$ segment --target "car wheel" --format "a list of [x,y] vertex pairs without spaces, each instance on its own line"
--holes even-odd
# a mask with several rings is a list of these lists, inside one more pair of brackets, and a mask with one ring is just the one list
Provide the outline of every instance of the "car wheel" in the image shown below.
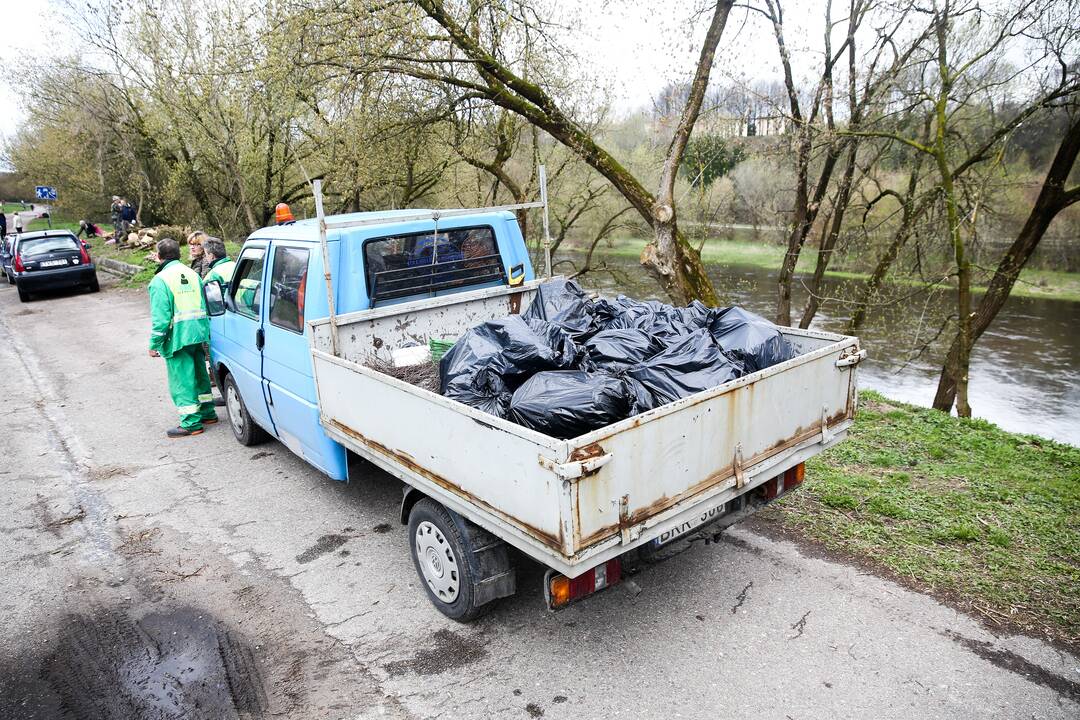
[[[510,572],[509,560],[504,546],[488,533],[477,528],[487,542],[480,546],[482,552],[493,549],[497,554],[486,559],[494,561],[489,569],[479,558],[472,538],[456,523],[448,510],[429,498],[422,498],[412,508],[409,515],[408,531],[413,562],[429,600],[444,615],[459,622],[469,622],[486,613],[496,603],[479,599],[476,590],[484,579]],[[466,527],[474,527],[465,520]]]
[[270,437],[264,430],[253,421],[248,412],[232,375],[228,374],[225,378],[223,391],[229,423],[235,437],[242,445],[251,446],[264,441]]
[[95,274],[95,276],[92,281],[88,284],[88,288],[91,293],[99,292],[100,288],[98,279]]
[[19,298],[21,302],[28,302],[30,298],[30,294],[20,286],[17,286],[18,294]]

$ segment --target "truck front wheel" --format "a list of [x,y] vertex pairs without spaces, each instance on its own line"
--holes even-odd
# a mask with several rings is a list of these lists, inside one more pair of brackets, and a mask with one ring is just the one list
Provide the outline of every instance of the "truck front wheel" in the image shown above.
[[429,599],[438,610],[448,617],[460,622],[468,622],[481,616],[491,608],[493,599],[514,594],[516,589],[514,573],[504,544],[489,533],[463,519],[452,516],[450,511],[429,498],[422,498],[411,508],[408,525],[413,561]]
[[264,430],[253,421],[248,412],[231,373],[225,376],[223,395],[226,402],[226,408],[230,426],[236,439],[243,445],[248,446],[254,445],[265,440],[269,437]]

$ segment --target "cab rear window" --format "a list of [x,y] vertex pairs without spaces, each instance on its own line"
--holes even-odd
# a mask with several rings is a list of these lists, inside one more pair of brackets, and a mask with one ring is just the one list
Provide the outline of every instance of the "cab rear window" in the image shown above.
[[369,295],[373,301],[395,298],[504,279],[503,269],[492,227],[485,226],[450,230],[443,232],[427,232],[392,236],[367,241],[364,246],[366,282]]
[[18,248],[19,253],[25,257],[31,257],[58,251],[71,250],[79,251],[78,242],[74,236],[57,236],[33,238],[25,238],[19,241]]

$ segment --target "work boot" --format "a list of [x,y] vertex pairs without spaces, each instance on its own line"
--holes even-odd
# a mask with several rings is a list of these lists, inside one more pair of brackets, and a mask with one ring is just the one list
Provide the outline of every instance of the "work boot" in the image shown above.
[[166,435],[171,439],[175,439],[202,434],[203,430],[201,427],[192,429],[188,429],[181,427],[175,427],[166,431]]
[[220,397],[216,397],[213,401],[215,407],[225,407],[226,403],[225,399]]
[[217,417],[208,419],[204,417],[201,421],[203,425],[210,425],[215,424],[219,422],[219,418]]

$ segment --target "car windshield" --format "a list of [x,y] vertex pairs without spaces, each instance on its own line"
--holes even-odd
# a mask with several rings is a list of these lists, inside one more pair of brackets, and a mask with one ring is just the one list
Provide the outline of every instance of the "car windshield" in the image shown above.
[[79,246],[75,237],[70,235],[54,236],[22,239],[19,244],[19,253],[27,257],[41,255],[53,252],[67,250],[78,250]]

